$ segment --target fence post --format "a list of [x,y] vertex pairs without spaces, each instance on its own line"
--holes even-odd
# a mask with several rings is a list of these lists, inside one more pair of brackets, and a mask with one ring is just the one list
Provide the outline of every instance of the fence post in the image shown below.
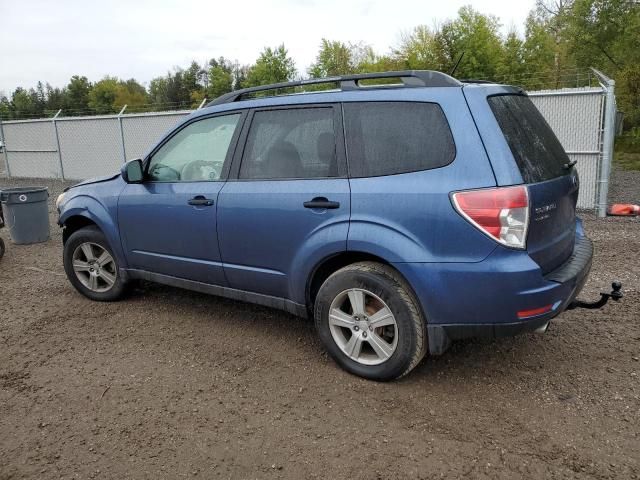
[[610,173],[614,150],[616,110],[615,94],[614,96],[615,81],[607,77],[601,72],[592,68],[592,70],[599,80],[606,93],[605,104],[602,147],[602,158],[600,168],[599,189],[598,197],[597,216],[602,218],[606,216],[608,200],[608,194]]
[[5,165],[6,163],[7,175],[10,179],[11,177],[11,173],[7,149],[8,151],[6,139],[2,125],[2,121],[0,118],[0,137],[2,140],[4,147]]
[[123,159],[123,163],[126,163],[127,160],[125,143],[124,134],[123,128],[122,115],[127,107],[126,103],[122,108],[118,115],[119,129],[120,127],[121,142]]
[[52,119],[52,122],[54,130],[55,137],[58,156],[59,168],[62,181],[65,180],[63,164],[61,151],[56,119],[59,115],[61,113],[61,109],[59,109]]

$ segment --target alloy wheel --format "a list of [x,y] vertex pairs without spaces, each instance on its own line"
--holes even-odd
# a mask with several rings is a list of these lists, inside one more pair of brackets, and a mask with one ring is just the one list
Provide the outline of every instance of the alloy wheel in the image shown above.
[[364,365],[377,365],[385,362],[392,356],[396,349],[398,341],[398,329],[395,317],[385,302],[372,292],[359,288],[353,288],[342,292],[336,296],[330,307],[328,322],[333,339],[343,353],[353,360]]
[[86,242],[79,245],[73,252],[72,263],[73,269],[78,280],[87,288],[93,292],[101,293],[110,290],[116,282],[117,276],[117,267],[114,259],[108,251],[103,247],[95,243],[90,242]]

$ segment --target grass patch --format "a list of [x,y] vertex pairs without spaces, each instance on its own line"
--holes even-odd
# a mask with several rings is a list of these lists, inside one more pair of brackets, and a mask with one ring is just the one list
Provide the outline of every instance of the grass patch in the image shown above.
[[622,168],[626,170],[636,170],[640,171],[640,153],[615,152],[614,159],[614,163]]
[[623,135],[616,138],[614,159],[614,163],[627,170],[640,170],[640,129],[634,128],[633,130]]

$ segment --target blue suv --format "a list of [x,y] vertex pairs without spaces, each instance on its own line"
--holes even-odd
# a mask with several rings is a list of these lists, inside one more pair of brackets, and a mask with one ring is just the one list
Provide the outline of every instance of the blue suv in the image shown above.
[[551,319],[569,307],[587,279],[593,251],[575,211],[578,192],[577,172],[547,123],[521,89],[503,85],[459,81],[438,71],[408,71],[335,77],[245,89],[226,94],[190,115],[159,141],[144,158],[127,162],[118,175],[82,182],[58,197],[59,224],[64,227],[64,267],[72,285],[92,300],[111,301],[120,298],[131,280],[140,279],[260,304],[314,318],[319,337],[338,364],[350,372],[370,379],[389,380],[408,374],[426,354],[441,355],[453,340],[476,336],[496,337],[546,329]]

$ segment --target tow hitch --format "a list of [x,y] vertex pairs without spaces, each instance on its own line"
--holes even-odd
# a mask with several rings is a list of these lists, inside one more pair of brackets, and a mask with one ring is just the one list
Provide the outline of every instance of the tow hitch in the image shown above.
[[621,290],[622,286],[621,282],[612,282],[612,291],[609,293],[601,293],[601,298],[594,302],[587,302],[575,299],[567,308],[567,310],[578,308],[594,309],[598,309],[602,307],[607,303],[610,298],[616,301],[620,300],[623,296]]

